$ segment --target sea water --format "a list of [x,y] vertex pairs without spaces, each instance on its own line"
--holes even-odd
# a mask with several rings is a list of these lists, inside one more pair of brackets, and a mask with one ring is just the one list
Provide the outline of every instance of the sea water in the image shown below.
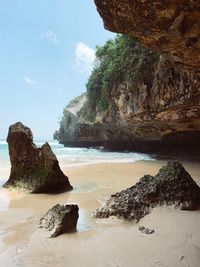
[[0,140],[0,171],[3,170],[8,169],[10,166],[9,156],[8,149],[8,145],[6,141],[4,140]]
[[[129,163],[138,161],[143,160],[149,160],[152,158],[148,155],[139,153],[129,152],[107,152],[100,150],[92,148],[75,148],[65,147],[57,142],[55,141],[49,141],[50,146],[60,162],[62,167],[73,166],[103,163]],[[0,171],[5,169],[10,168],[10,163],[9,159],[8,146],[7,142],[4,140],[0,140]],[[46,141],[36,140],[35,142],[36,146],[41,147]]]
[[[105,152],[97,149],[91,148],[73,148],[65,147],[57,142],[55,141],[48,141],[59,162],[61,167],[62,168],[70,166],[71,167],[75,167],[83,165],[103,163],[129,163],[138,161],[143,160],[151,160],[150,156],[144,154],[129,152]],[[9,206],[10,198],[8,192],[1,188],[4,183],[5,183],[9,176],[10,170],[10,161],[9,156],[8,145],[5,140],[0,140],[0,211],[6,210]],[[35,143],[37,147],[41,147],[46,141],[40,141],[36,140]]]

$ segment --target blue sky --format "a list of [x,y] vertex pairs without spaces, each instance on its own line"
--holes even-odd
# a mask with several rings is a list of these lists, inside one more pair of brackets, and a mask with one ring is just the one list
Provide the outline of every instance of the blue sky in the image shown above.
[[97,12],[93,0],[75,0],[71,1],[63,0],[1,0],[0,17],[0,94],[1,98],[0,107],[0,139],[6,138],[9,125],[19,121],[31,127],[35,139],[52,139],[53,132],[58,128],[58,122],[61,116],[64,106],[74,97],[85,91],[85,84],[89,75],[94,59],[94,49],[97,44],[103,44],[108,38],[112,38],[114,34],[104,30],[102,21]]

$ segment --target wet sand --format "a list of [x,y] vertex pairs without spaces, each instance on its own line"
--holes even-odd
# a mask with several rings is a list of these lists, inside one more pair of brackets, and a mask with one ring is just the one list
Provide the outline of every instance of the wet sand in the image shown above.
[[[46,266],[67,267],[102,267],[106,266],[115,267],[149,267],[153,266],[158,267],[165,266],[174,267],[185,266],[200,267],[200,233],[199,229],[200,217],[200,211],[182,211],[169,207],[156,208],[137,224],[113,218],[105,219],[96,219],[91,216],[92,211],[101,206],[107,197],[111,194],[133,185],[145,174],[155,174],[164,163],[163,161],[143,161],[135,163],[109,164],[100,164],[75,167],[64,169],[74,187],[73,191],[57,195],[29,195],[1,189],[0,196],[0,262],[3,267],[33,267],[42,267]],[[42,229],[37,228],[40,215],[57,203],[77,203],[80,207],[78,228],[77,232],[63,235],[53,239],[48,238],[48,233]],[[200,164],[194,163],[184,163],[185,167],[200,186]],[[142,234],[137,230],[140,225],[155,229],[155,233],[151,235]],[[0,177],[7,177],[8,173],[0,173]]]

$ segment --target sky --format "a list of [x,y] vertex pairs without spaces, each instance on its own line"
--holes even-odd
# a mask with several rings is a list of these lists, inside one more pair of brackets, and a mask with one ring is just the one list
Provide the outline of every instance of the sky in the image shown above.
[[58,128],[63,109],[70,100],[84,92],[86,83],[92,68],[95,58],[95,49],[96,45],[103,45],[107,39],[112,38],[114,34],[103,29],[103,23],[97,11],[93,0],[75,0],[71,1],[63,0],[1,0],[0,17],[0,125],[0,139],[5,139],[7,135],[9,125],[19,121],[31,128],[35,139],[39,139],[52,140],[53,133]]

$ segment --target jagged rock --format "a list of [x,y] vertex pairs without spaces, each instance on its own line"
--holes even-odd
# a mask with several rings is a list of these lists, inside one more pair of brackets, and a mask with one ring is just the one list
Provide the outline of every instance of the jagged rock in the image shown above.
[[165,166],[161,168],[156,176],[146,175],[140,179],[140,181],[133,186],[127,189],[115,194],[111,196],[103,208],[98,209],[94,214],[95,217],[104,218],[114,215],[120,217],[127,219],[138,221],[143,217],[149,213],[152,208],[161,205],[175,205],[175,206],[185,210],[192,210],[197,209],[200,205],[200,187],[199,187],[180,163],[176,161],[171,161]]
[[78,209],[79,211],[78,205],[61,205],[57,204],[52,208],[44,215],[41,217],[38,228],[44,228],[50,231],[50,237],[56,237],[66,232],[71,231],[76,229],[76,227],[79,215],[78,214]]
[[166,58],[182,68],[199,69],[200,65],[200,55],[199,51],[200,45],[200,1],[186,0],[171,0],[167,1],[143,0],[94,0],[99,13],[103,19],[105,28],[111,31],[117,32],[136,37],[146,46],[154,49],[163,54]]
[[72,189],[68,179],[61,170],[58,162],[48,143],[45,143],[41,148],[37,148],[33,141],[33,136],[31,130],[27,127],[25,127],[22,123],[18,122],[10,126],[8,135],[7,140],[9,147],[9,152],[11,163],[11,173],[8,181],[4,185],[4,187],[9,188],[17,188],[25,190],[31,193],[49,193],[60,192]]

